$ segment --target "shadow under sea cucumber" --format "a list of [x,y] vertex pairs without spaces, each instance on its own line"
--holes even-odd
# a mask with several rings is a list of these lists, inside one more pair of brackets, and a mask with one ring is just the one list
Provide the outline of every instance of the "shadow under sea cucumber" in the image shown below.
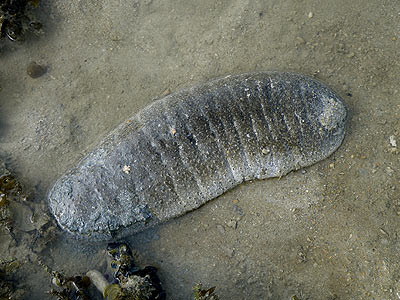
[[104,240],[123,237],[176,217],[195,209],[245,181],[281,176],[324,159],[334,152],[341,144],[345,134],[348,113],[346,105],[338,95],[322,83],[304,75],[282,72],[259,72],[228,76],[177,92],[154,102],[123,123],[113,131],[73,169],[57,180],[48,195],[50,209],[61,228],[79,237]]

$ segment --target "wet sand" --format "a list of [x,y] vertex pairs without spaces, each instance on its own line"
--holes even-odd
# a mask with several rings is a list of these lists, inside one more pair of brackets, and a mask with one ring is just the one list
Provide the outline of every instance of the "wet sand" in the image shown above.
[[[400,3],[393,1],[201,1],[95,1],[47,2],[43,0],[36,15],[44,25],[45,33],[40,37],[31,36],[21,45],[4,41],[0,50],[0,147],[2,157],[31,195],[29,201],[37,205],[45,204],[47,192],[56,179],[74,165],[112,129],[150,103],[168,93],[225,75],[267,70],[292,71],[309,75],[326,83],[342,96],[350,108],[349,130],[342,146],[329,158],[303,171],[294,172],[282,178],[246,183],[181,218],[129,238],[129,242],[136,251],[138,264],[151,264],[157,267],[169,299],[189,299],[194,285],[201,281],[205,287],[217,286],[216,293],[223,299],[288,299],[295,294],[300,299],[397,299],[400,292],[398,251],[400,220],[400,86],[400,26]],[[105,244],[69,240],[65,234],[58,232],[57,236],[31,260],[41,257],[50,266],[71,275],[105,267],[104,252]],[[45,299],[44,292],[51,288],[50,278],[33,263],[24,278],[30,299]],[[47,74],[37,78],[28,77],[26,69],[31,60],[48,67]],[[5,257],[27,255],[17,245],[0,248]]]

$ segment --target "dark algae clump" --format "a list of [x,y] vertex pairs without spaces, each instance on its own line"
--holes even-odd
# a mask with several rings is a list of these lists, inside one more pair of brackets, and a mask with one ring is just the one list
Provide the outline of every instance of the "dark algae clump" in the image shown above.
[[347,108],[342,99],[324,84],[306,76],[292,73],[260,72],[225,77],[166,96],[140,111],[113,131],[73,169],[57,180],[49,193],[49,206],[60,227],[76,236],[97,239],[119,238],[139,231],[190,211],[245,181],[283,176],[291,171],[313,164],[328,157],[339,147],[345,135],[347,119]]
[[143,269],[135,266],[133,256],[131,250],[128,244],[124,243],[110,243],[107,248],[110,259],[109,266],[112,271],[112,282],[109,282],[98,270],[91,270],[87,272],[87,275],[105,299],[112,300],[166,300],[166,295],[163,289],[155,267],[147,266]]
[[0,38],[6,37],[12,41],[18,41],[23,40],[24,35],[26,31],[40,32],[43,25],[30,16],[30,7],[37,7],[39,3],[39,0],[0,0]]
[[4,261],[0,258],[0,300],[14,300],[21,299],[23,294],[22,290],[18,290],[15,283],[12,279],[12,274],[21,266],[20,262],[16,260],[8,261]]
[[203,289],[202,284],[197,284],[194,288],[194,299],[197,300],[219,300],[218,296],[214,293],[216,287],[215,286],[208,289],[207,290]]
[[11,232],[13,223],[12,219],[12,215],[9,206],[9,197],[14,194],[18,194],[21,192],[21,188],[19,184],[10,172],[5,166],[1,160],[0,163],[0,225],[1,229],[5,229],[6,231]]

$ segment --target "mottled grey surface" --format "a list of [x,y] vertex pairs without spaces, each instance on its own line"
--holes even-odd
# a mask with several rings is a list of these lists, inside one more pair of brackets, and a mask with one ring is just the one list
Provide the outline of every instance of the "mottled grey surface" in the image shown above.
[[49,193],[49,207],[62,228],[78,236],[100,239],[118,238],[141,230],[193,210],[244,181],[282,176],[293,170],[310,165],[327,157],[338,148],[344,137],[347,118],[347,109],[343,101],[331,90],[323,84],[308,77],[291,73],[264,72],[229,76],[175,93],[155,102],[119,126],[93,151],[82,160],[79,165],[60,178]]

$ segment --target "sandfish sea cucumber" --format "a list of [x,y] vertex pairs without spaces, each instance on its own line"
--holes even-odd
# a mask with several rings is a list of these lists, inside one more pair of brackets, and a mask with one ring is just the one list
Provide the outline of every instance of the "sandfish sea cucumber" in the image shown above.
[[304,75],[282,72],[258,72],[225,77],[174,93],[154,102],[123,123],[113,131],[73,169],[57,180],[48,195],[49,207],[61,228],[77,236],[103,240],[123,237],[193,210],[244,181],[282,176],[293,170],[313,164],[329,156],[340,146],[345,135],[348,111],[345,103],[338,95],[322,83]]

